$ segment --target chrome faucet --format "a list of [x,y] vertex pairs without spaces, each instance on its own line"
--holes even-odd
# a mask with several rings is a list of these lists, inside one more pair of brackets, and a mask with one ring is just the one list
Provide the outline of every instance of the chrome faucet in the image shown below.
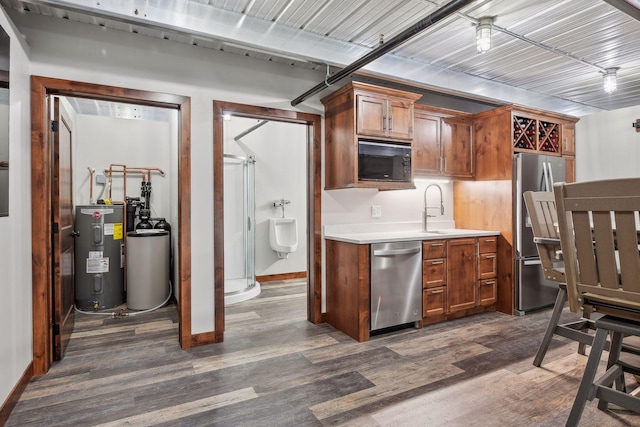
[[282,218],[285,218],[285,206],[286,204],[290,204],[291,202],[290,200],[282,199],[279,200],[273,203],[273,206],[276,207],[281,207],[282,209]]
[[444,215],[443,193],[441,187],[437,184],[430,184],[425,188],[424,195],[424,206],[422,214],[423,216],[423,231],[427,232],[427,217],[434,217],[434,215],[428,215],[428,211],[429,207],[427,205],[427,192],[429,188],[435,186],[439,190],[440,194],[440,215]]

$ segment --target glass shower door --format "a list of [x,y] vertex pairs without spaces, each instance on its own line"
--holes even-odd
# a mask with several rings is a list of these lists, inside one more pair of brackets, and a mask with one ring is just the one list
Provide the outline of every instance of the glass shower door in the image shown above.
[[255,214],[255,162],[251,157],[247,158],[239,156],[224,155],[224,234],[225,248],[224,252],[225,274],[225,296],[245,292],[252,289],[255,285],[255,226],[254,222]]

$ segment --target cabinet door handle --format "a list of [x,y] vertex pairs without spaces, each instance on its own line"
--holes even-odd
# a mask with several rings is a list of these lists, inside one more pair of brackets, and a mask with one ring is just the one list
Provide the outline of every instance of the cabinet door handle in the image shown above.
[[485,282],[485,285],[491,285],[495,284],[495,281],[489,281]]
[[439,294],[444,292],[444,290],[440,289],[442,290],[437,290],[429,292],[433,295],[434,294]]
[[389,131],[392,131],[393,129],[393,123],[392,119],[393,119],[392,115],[389,115],[388,121],[389,123],[388,127]]
[[431,262],[430,265],[439,265],[443,264],[443,261],[433,261],[435,262]]
[[495,255],[485,255],[486,260],[487,259],[490,259],[495,258]]
[[433,243],[429,245],[432,247],[436,247],[443,246],[443,243]]
[[486,243],[495,242],[495,239],[485,239],[485,241]]

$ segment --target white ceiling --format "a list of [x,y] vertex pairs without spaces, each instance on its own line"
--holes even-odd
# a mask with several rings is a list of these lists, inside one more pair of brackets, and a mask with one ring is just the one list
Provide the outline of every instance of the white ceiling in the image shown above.
[[[396,80],[417,87],[495,103],[516,103],[576,115],[640,105],[640,0],[476,0],[456,13],[430,26],[406,43],[366,66],[363,71],[372,76]],[[446,4],[449,0],[99,0],[0,0],[0,4],[12,13],[37,13],[200,46],[324,71],[328,65],[332,73],[358,59],[378,46],[381,33],[387,41]],[[475,26],[479,17],[494,16],[492,50],[478,55],[475,46]],[[618,67],[618,90],[611,95],[603,92],[602,71],[611,67]]]

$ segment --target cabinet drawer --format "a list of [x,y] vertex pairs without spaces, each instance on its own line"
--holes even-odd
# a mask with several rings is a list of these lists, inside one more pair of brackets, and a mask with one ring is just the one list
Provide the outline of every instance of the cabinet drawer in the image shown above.
[[481,253],[479,257],[479,262],[478,267],[479,271],[478,274],[479,279],[495,278],[497,275],[497,258],[495,253]]
[[479,251],[482,255],[482,253],[497,252],[497,236],[488,236],[486,237],[480,237],[479,240]]
[[446,240],[430,240],[428,241],[423,241],[423,259],[446,258]]
[[443,287],[431,288],[423,290],[423,317],[427,317],[441,315],[445,314],[446,300],[446,286],[441,286]]
[[441,286],[445,285],[446,271],[447,266],[446,263],[446,259],[442,258],[437,259],[430,259],[423,261],[423,288],[429,288]]
[[497,300],[497,286],[496,279],[487,279],[479,281],[479,306],[485,306],[494,304]]

